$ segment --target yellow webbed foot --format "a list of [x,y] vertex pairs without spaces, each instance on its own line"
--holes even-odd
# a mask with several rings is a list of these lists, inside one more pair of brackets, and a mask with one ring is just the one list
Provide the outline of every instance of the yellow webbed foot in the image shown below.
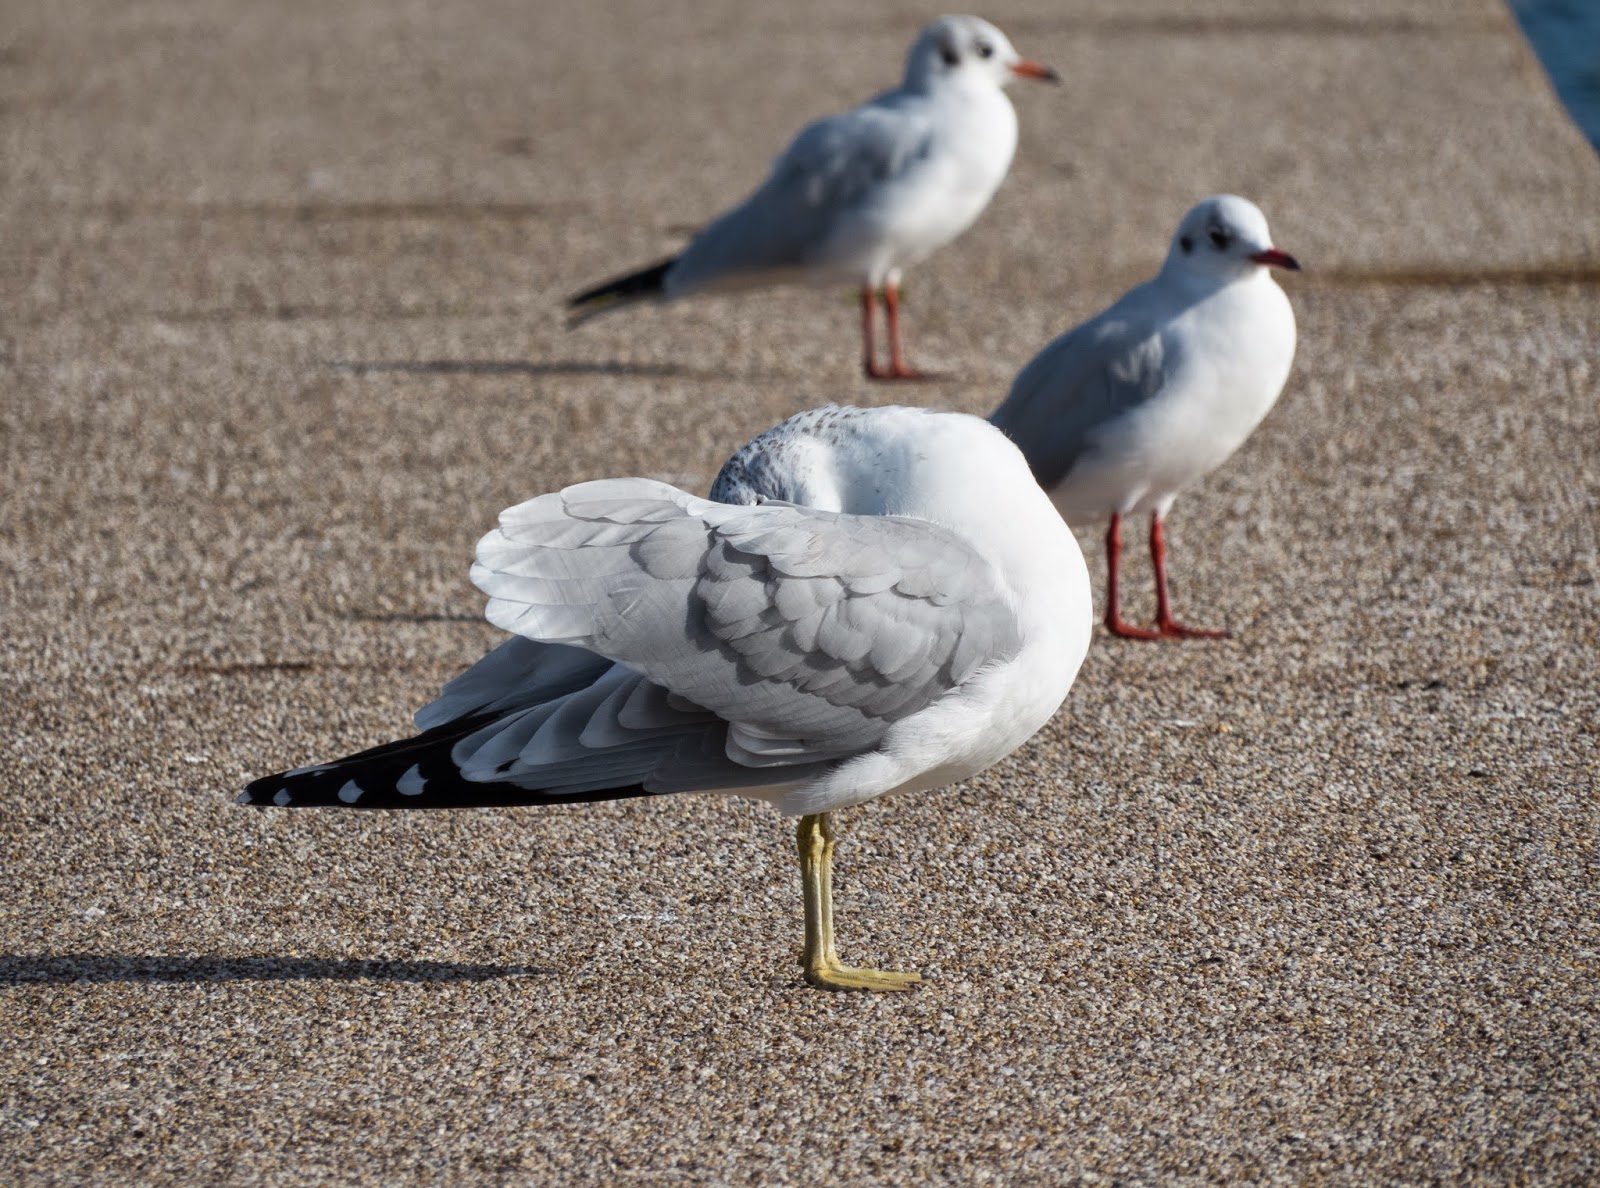
[[840,991],[903,992],[911,989],[921,981],[920,975],[846,966],[838,960],[834,939],[832,903],[831,869],[834,840],[829,813],[805,815],[797,826],[797,843],[800,861],[805,910],[806,941],[800,960],[807,983],[816,988]]
[[806,966],[804,974],[807,983],[816,988],[841,991],[897,992],[910,990],[922,980],[916,973],[877,970],[847,966],[834,962],[817,962]]

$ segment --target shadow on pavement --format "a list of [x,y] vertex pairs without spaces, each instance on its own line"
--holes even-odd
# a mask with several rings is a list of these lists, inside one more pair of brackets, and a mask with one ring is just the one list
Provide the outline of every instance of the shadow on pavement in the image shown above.
[[351,621],[386,623],[408,623],[457,622],[480,624],[485,622],[482,614],[457,613],[453,612],[403,612],[385,613],[366,611],[348,611],[338,613],[335,617]]
[[287,957],[197,957],[72,953],[53,955],[0,955],[0,985],[98,983],[181,983],[279,981],[478,982],[512,977],[551,976],[556,970],[531,966],[472,964],[425,961],[358,960]]
[[667,378],[705,378],[705,374],[674,364],[638,364],[615,361],[554,361],[544,362],[504,360],[426,359],[425,360],[371,361],[329,360],[326,366],[356,374],[393,373],[419,375],[524,375],[528,376],[605,375]]

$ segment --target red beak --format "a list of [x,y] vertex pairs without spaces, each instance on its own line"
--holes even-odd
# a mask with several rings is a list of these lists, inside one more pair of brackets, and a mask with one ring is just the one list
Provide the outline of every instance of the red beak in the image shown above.
[[1275,248],[1270,248],[1254,254],[1249,257],[1256,263],[1268,266],[1277,267],[1290,271],[1300,271],[1301,267],[1297,260],[1291,255]]
[[1023,59],[1009,66],[1012,73],[1020,77],[1055,83],[1060,83],[1060,75],[1051,67],[1029,60]]

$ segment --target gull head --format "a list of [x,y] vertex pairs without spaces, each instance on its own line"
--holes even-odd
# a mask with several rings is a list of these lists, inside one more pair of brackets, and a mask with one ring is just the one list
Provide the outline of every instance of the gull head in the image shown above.
[[1270,266],[1299,272],[1300,266],[1294,257],[1274,246],[1265,216],[1253,202],[1235,195],[1217,195],[1205,199],[1189,210],[1180,223],[1169,250],[1166,268],[1200,276],[1230,278],[1253,275]]
[[908,89],[927,90],[937,87],[1001,88],[1017,77],[1057,82],[1060,76],[1051,68],[1024,58],[1017,52],[1003,32],[988,22],[974,16],[952,15],[939,18],[924,28],[913,45],[908,56],[905,79]]

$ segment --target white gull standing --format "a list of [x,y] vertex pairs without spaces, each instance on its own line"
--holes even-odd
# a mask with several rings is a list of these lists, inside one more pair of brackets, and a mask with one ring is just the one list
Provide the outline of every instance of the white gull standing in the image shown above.
[[[860,286],[866,374],[872,378],[915,378],[920,374],[906,364],[899,329],[899,287],[903,270],[959,236],[981,215],[1009,170],[1018,139],[1017,117],[1002,88],[1014,76],[1057,81],[1055,71],[1020,56],[1000,29],[974,16],[944,16],[925,28],[910,50],[902,84],[851,110],[803,128],[775,163],[767,180],[742,203],[714,220],[677,256],[582,292],[569,301],[574,323],[631,303],[802,281],[815,284],[846,283]],[[873,342],[875,297],[882,293],[890,354],[888,365],[878,363]]]
[[[1036,476],[1064,517],[1074,525],[1109,516],[1107,538],[1108,590],[1104,624],[1114,634],[1131,638],[1222,637],[1225,632],[1189,627],[1175,620],[1169,604],[1163,521],[1178,492],[1218,467],[1239,448],[1276,402],[1288,377],[1297,340],[1291,303],[1268,272],[1273,267],[1299,271],[1297,260],[1273,246],[1264,214],[1247,199],[1224,194],[1203,200],[1184,216],[1159,275],[1129,292],[1105,311],[1054,340],[1018,374],[1004,403],[989,418],[1020,446]],[[1154,629],[1133,626],[1120,616],[1118,579],[1122,516],[1146,512],[1151,514],[1149,545],[1155,574],[1157,611]]]
[[240,802],[279,807],[430,808],[537,805],[698,791],[754,797],[796,817],[805,911],[804,971],[808,983],[830,989],[904,990],[917,976],[843,966],[835,950],[831,897],[832,811],[891,793],[923,791],[968,778],[1016,749],[1048,720],[1068,693],[1093,631],[1088,575],[1077,544],[1006,437],[976,417],[909,408],[851,409],[831,406],[794,417],[745,446],[724,466],[708,502],[651,479],[625,478],[585,483],[512,507],[479,545],[472,579],[490,597],[487,618],[514,635],[443,689],[414,719],[422,734],[338,760],[256,780]]

